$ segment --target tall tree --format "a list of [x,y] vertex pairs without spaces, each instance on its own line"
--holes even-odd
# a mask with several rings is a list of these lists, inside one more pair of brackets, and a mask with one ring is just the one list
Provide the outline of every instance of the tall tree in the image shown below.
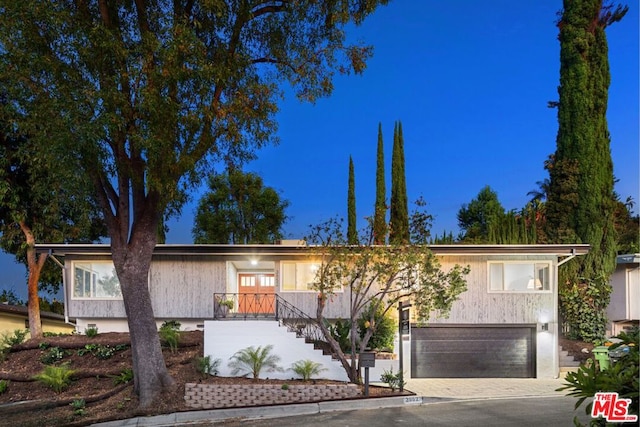
[[20,129],[32,135],[34,143],[77,154],[83,171],[91,178],[109,230],[112,258],[120,281],[131,339],[135,390],[141,407],[149,407],[159,392],[173,383],[164,363],[148,288],[148,276],[159,223],[169,208],[179,209],[187,193],[219,160],[232,165],[251,158],[256,149],[275,141],[275,116],[282,83],[289,82],[300,99],[311,101],[331,93],[334,73],[362,72],[373,50],[367,46],[346,44],[346,26],[359,24],[386,0],[347,0],[327,2],[278,0],[269,2],[172,0],[106,2],[89,0],[27,1],[0,0],[0,81],[7,84],[7,94]]
[[500,217],[504,215],[504,209],[498,199],[498,194],[489,187],[491,186],[485,186],[469,204],[463,204],[457,215],[459,227],[464,231],[464,241],[472,243],[485,243],[489,241],[490,228],[492,224],[496,224]]
[[270,187],[265,187],[261,177],[254,173],[245,173],[237,169],[233,169],[227,173],[209,176],[209,191],[203,195],[198,204],[194,221],[193,234],[195,243],[249,244],[256,243],[272,243],[282,237],[281,229],[286,219],[285,210],[289,204],[287,200],[282,200],[276,190]]
[[386,244],[387,236],[387,231],[386,214],[387,210],[385,178],[384,157],[384,153],[382,129],[381,123],[379,123],[378,130],[377,152],[376,175],[376,195],[374,209],[373,232],[374,245],[382,245]]
[[0,246],[7,252],[14,254],[17,260],[25,264],[27,269],[27,285],[29,330],[32,338],[42,338],[39,288],[56,291],[62,279],[60,269],[51,263],[46,264],[47,254],[36,254],[35,245],[37,241],[61,243],[68,242],[88,242],[95,241],[106,233],[100,213],[91,194],[92,190],[88,182],[75,174],[74,159],[60,152],[55,163],[46,161],[46,156],[35,155],[39,150],[30,139],[16,132],[9,124],[11,118],[3,116],[0,129]]
[[347,202],[348,207],[347,208],[348,214],[347,243],[350,245],[354,245],[358,244],[357,227],[356,205],[355,188],[355,175],[352,157],[350,155],[349,162],[348,193]]
[[401,122],[396,122],[394,130],[394,141],[392,155],[392,168],[391,172],[392,178],[391,200],[390,207],[390,228],[389,237],[390,243],[397,244],[409,243],[410,238],[409,233],[409,224],[408,203],[406,185],[404,146],[402,127]]
[[[560,77],[558,111],[558,128],[556,152],[547,167],[550,177],[546,207],[547,231],[550,241],[556,243],[588,243],[592,246],[588,255],[572,261],[560,271],[560,286],[573,287],[586,279],[589,283],[606,283],[615,266],[616,244],[614,221],[615,200],[613,190],[614,178],[606,116],[610,78],[607,41],[605,31],[607,26],[620,20],[626,14],[628,7],[604,5],[602,0],[564,0],[562,14],[558,23],[560,47]],[[567,319],[574,329],[595,328],[578,332],[579,337],[592,339],[604,333],[605,314],[593,312],[594,320],[588,323],[578,319]],[[608,298],[608,294],[603,287],[601,298]],[[593,296],[584,293],[584,303]]]

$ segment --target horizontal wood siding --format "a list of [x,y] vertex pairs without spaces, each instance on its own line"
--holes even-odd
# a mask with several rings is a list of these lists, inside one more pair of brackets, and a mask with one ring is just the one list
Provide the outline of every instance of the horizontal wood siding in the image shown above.
[[213,292],[226,292],[226,262],[222,260],[213,260],[209,257],[189,256],[175,256],[153,261],[150,273],[150,289],[154,312],[156,318],[200,318],[205,319],[213,317]]
[[487,261],[493,260],[498,261],[520,260],[541,261],[551,261],[552,277],[555,258],[540,256],[517,257],[513,256],[476,256],[470,257],[452,256],[440,257],[441,267],[445,270],[451,269],[456,263],[463,266],[470,265],[470,272],[467,278],[468,290],[460,295],[458,300],[454,302],[451,312],[447,319],[433,314],[428,324],[483,324],[529,324],[539,322],[539,318],[545,318],[550,320],[555,318],[554,308],[555,278],[551,278],[552,292],[528,293],[489,293],[488,288],[488,282]]

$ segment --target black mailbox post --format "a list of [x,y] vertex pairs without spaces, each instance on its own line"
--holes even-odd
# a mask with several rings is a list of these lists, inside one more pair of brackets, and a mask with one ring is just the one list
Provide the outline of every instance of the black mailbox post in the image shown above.
[[364,352],[359,355],[360,362],[360,366],[365,368],[365,389],[364,387],[365,396],[369,396],[369,368],[375,367],[375,352]]

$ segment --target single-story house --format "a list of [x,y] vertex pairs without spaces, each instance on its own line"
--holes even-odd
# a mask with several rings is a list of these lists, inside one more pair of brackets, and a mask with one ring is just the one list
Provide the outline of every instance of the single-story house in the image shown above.
[[[410,333],[402,338],[404,371],[414,377],[510,377],[553,378],[559,375],[557,270],[569,259],[588,253],[589,245],[434,245],[430,247],[444,270],[455,265],[469,265],[468,288],[454,304],[449,317],[445,319],[432,318],[426,327],[412,327]],[[157,245],[149,273],[149,289],[157,322],[178,319],[184,329],[205,329],[205,349],[208,333],[205,324],[216,325],[217,330],[237,328],[239,322],[219,322],[227,314],[226,299],[236,319],[251,320],[251,326],[244,332],[235,331],[225,340],[225,348],[233,347],[231,340],[241,336],[261,336],[260,326],[255,319],[280,320],[282,309],[315,317],[317,293],[309,288],[315,273],[310,248],[302,241],[285,241],[274,245]],[[39,244],[36,250],[49,253],[64,269],[64,293],[66,316],[76,318],[78,332],[95,325],[101,331],[127,331],[125,311],[108,244]],[[325,313],[327,318],[348,318],[349,292],[340,292],[328,303]]]
[[613,336],[617,335],[625,329],[638,324],[640,320],[640,254],[627,254],[617,256],[616,270],[611,277],[610,282],[612,289],[609,306],[607,308],[607,317],[609,321],[608,335]]
[[[25,306],[12,305],[4,303],[0,303],[0,335],[11,335],[17,330],[29,329],[28,308]],[[60,333],[73,333],[77,328],[73,322],[65,321],[65,316],[55,313],[45,311],[41,311],[40,315],[43,332]]]

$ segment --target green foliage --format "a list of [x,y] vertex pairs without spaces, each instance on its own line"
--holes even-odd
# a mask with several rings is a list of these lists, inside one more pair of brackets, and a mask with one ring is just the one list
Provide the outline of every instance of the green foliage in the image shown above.
[[0,394],[2,394],[6,392],[8,388],[9,384],[9,381],[7,380],[0,380]]
[[3,289],[0,293],[0,303],[6,303],[10,305],[17,305],[19,306],[27,304],[24,301],[20,300],[13,289],[7,290],[8,289]]
[[226,174],[212,175],[209,179],[209,191],[200,199],[196,213],[194,223],[193,234],[195,243],[214,243],[237,244],[270,243],[282,238],[281,228],[287,218],[284,212],[290,203],[280,198],[278,193],[274,188],[264,186],[261,177],[254,173],[245,173],[235,168]]
[[349,162],[348,189],[347,204],[347,213],[348,211],[347,220],[348,223],[347,236],[348,243],[352,245],[358,244],[357,227],[356,205],[355,186],[355,176],[353,160],[350,155]]
[[382,129],[381,123],[379,123],[378,130],[377,156],[376,169],[376,196],[374,210],[374,217],[372,229],[374,245],[382,245],[386,244],[387,236],[387,227],[386,220],[387,204],[385,179],[384,156]]
[[69,405],[73,408],[73,412],[75,416],[81,416],[85,414],[85,411],[86,403],[84,399],[74,399]]
[[393,244],[406,244],[410,242],[409,220],[405,170],[404,145],[402,126],[401,122],[396,122],[394,130],[394,141],[392,155],[392,166],[391,175],[392,183],[390,205],[390,210],[389,241]]
[[278,364],[280,360],[279,356],[271,354],[274,345],[267,345],[263,347],[261,346],[256,347],[252,346],[248,347],[237,352],[230,358],[229,366],[232,370],[232,376],[244,372],[243,376],[251,374],[253,379],[257,379],[263,371],[270,372],[278,371],[279,372],[284,371]]
[[328,323],[327,326],[330,332],[332,337],[337,341],[342,351],[346,353],[351,351],[350,331],[351,327],[350,322],[345,320],[339,319],[332,324]]
[[562,308],[562,313],[564,320],[568,325],[568,339],[581,339],[587,342],[595,342],[604,339],[606,330],[606,308],[609,302],[612,289],[608,281],[603,276],[592,280],[584,279],[577,283],[566,283],[559,287],[559,301]]
[[281,389],[286,391],[289,390],[289,385],[285,383],[283,385],[282,383]]
[[34,376],[33,378],[48,387],[52,389],[57,393],[61,392],[69,386],[75,371],[71,370],[67,364],[64,364],[59,366],[46,366],[42,372]]
[[389,370],[384,370],[380,377],[382,382],[386,383],[390,388],[394,391],[402,386],[403,388],[406,382],[403,378],[403,373],[399,372],[395,374],[393,372],[393,367]]
[[202,357],[198,357],[194,360],[194,364],[197,371],[204,377],[209,376],[207,375],[217,376],[219,372],[218,368],[221,363],[221,359],[217,359],[213,360],[211,356],[209,355]]
[[370,303],[362,312],[359,317],[357,322],[358,330],[361,340],[365,335],[367,330],[371,330],[372,334],[368,342],[368,348],[379,350],[392,350],[395,334],[398,328],[397,322],[390,316],[388,312],[385,313],[385,307],[377,301]]
[[431,228],[434,220],[433,216],[426,211],[427,202],[421,195],[414,203],[415,207],[409,218],[409,232],[410,242],[413,244],[428,244],[431,237]]
[[178,348],[180,337],[180,322],[174,320],[169,321],[165,321],[161,326],[159,330],[159,335],[164,344],[168,346],[173,354],[176,352]]
[[66,353],[64,350],[58,347],[51,347],[40,357],[40,361],[46,365],[50,365],[56,363],[60,361],[65,357]]
[[9,334],[3,333],[2,337],[0,341],[0,348],[9,348],[23,343],[24,342],[29,331],[25,329],[15,329],[13,334]]
[[90,338],[93,338],[97,336],[98,334],[98,328],[96,327],[87,327],[89,328],[85,328],[85,335]]
[[291,367],[291,370],[298,375],[305,381],[311,380],[311,377],[319,375],[322,372],[328,370],[322,367],[322,364],[308,360],[300,360],[293,363]]
[[[568,372],[565,378],[565,384],[558,391],[568,390],[567,395],[578,398],[574,408],[577,409],[588,399],[592,398],[598,392],[617,392],[620,398],[631,399],[629,414],[638,414],[640,393],[639,388],[639,380],[640,374],[639,370],[640,360],[639,350],[640,340],[640,330],[636,327],[628,333],[623,332],[616,337],[622,341],[609,347],[610,351],[623,346],[628,347],[628,353],[615,362],[606,370],[600,370],[591,358],[575,372]],[[585,413],[590,415],[593,403],[589,402],[585,408]],[[603,420],[594,420],[591,425],[604,425]],[[576,417],[574,421],[575,425],[580,425]]]
[[458,223],[460,228],[464,231],[464,241],[468,243],[483,243],[488,240],[490,228],[495,225],[498,220],[504,213],[504,209],[498,199],[498,194],[486,185],[469,204],[463,204],[457,214]]
[[112,377],[114,385],[126,384],[132,381],[134,377],[134,374],[132,369],[128,368],[126,368],[117,375]]

